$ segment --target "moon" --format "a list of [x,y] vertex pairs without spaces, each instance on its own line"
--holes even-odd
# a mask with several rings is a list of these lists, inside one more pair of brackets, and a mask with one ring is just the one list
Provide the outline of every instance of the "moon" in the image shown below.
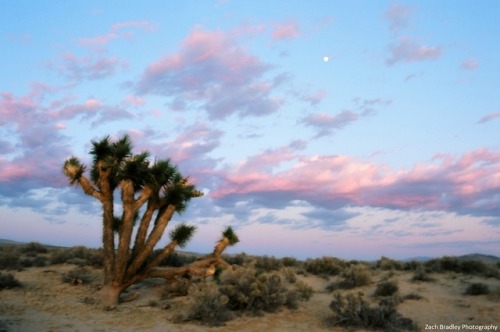
[[329,61],[329,57],[328,56],[324,56],[323,59],[324,62],[328,62]]

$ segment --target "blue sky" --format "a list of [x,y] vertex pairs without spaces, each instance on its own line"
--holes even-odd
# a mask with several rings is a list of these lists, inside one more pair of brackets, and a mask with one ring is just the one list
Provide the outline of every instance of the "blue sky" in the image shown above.
[[500,97],[498,93],[500,66],[500,26],[497,22],[498,1],[415,1],[411,2],[369,1],[226,1],[140,2],[102,1],[3,1],[0,16],[0,233],[0,238],[58,244],[100,246],[101,231],[99,204],[69,185],[60,170],[65,159],[74,154],[87,162],[91,140],[130,134],[137,152],[148,150],[157,158],[171,158],[206,194],[192,202],[185,214],[177,215],[172,223],[189,222],[199,227],[187,250],[209,252],[224,226],[233,225],[242,240],[232,251],[303,258],[325,256],[374,260],[382,255],[397,258],[467,254],[473,252],[500,255]]

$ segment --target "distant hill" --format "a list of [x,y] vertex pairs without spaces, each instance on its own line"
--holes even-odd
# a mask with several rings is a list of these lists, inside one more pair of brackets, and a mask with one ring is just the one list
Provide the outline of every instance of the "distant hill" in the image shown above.
[[458,256],[457,259],[462,261],[465,260],[472,260],[481,261],[484,263],[491,263],[495,264],[499,262],[500,262],[500,258],[496,256],[492,255],[487,255],[475,253],[474,254],[470,254],[461,256]]
[[19,242],[11,240],[5,239],[0,239],[0,245],[19,245],[24,244],[23,242]]

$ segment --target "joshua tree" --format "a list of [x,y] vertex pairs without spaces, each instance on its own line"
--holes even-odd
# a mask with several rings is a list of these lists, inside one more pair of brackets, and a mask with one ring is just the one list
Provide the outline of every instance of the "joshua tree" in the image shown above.
[[[153,252],[175,212],[180,213],[185,210],[190,199],[203,196],[187,178],[182,176],[175,166],[168,160],[157,160],[150,163],[148,151],[137,154],[132,154],[132,143],[126,135],[113,142],[108,136],[99,141],[92,141],[91,153],[93,160],[90,177],[85,176],[86,167],[74,156],[65,161],[63,171],[73,185],[80,186],[86,194],[95,198],[101,203],[103,212],[103,251],[104,285],[101,291],[101,299],[104,305],[113,307],[118,304],[120,294],[131,285],[143,279],[153,277],[162,277],[170,279],[176,276],[205,269],[215,264],[223,265],[227,264],[221,258],[221,254],[227,246],[236,244],[239,240],[230,227],[225,230],[221,239],[217,244],[212,255],[184,267],[168,269],[157,268],[158,264],[166,257],[174,252],[176,247],[183,247],[194,234],[195,228],[181,223],[170,232],[170,243],[157,252]],[[115,215],[114,194],[117,189],[121,190],[121,216]],[[131,245],[134,228],[136,228],[133,248]]]

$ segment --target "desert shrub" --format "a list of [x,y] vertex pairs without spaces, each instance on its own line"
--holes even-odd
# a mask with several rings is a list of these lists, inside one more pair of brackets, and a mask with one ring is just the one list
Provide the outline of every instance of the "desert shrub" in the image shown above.
[[472,296],[481,295],[485,295],[490,293],[489,287],[486,284],[482,283],[471,283],[466,289],[464,294],[467,295],[474,295]]
[[297,281],[297,277],[295,271],[292,269],[287,267],[281,269],[281,272],[283,276],[288,283],[294,283]]
[[165,285],[161,296],[163,300],[164,299],[170,299],[174,297],[184,296],[188,295],[189,289],[191,284],[189,280],[182,278],[175,278],[175,279]]
[[[175,252],[170,255],[166,257],[161,261],[159,265],[161,266],[178,267],[184,266],[189,264],[196,260],[196,256],[191,256],[180,254]],[[151,257],[153,258],[156,254],[157,255],[162,251],[160,250],[156,250],[152,253]]]
[[173,318],[177,322],[195,320],[208,325],[215,326],[219,326],[233,318],[232,312],[228,309],[227,305],[229,300],[227,296],[222,294],[219,290],[216,285],[211,283],[212,284],[194,285],[190,291],[191,301],[188,308],[185,313],[179,316]]
[[271,256],[259,256],[254,258],[254,265],[256,269],[260,272],[267,272],[276,271],[280,270],[283,266],[282,261],[279,259],[275,257]]
[[0,272],[0,290],[4,289],[8,289],[17,287],[21,287],[21,283],[10,273],[4,273]]
[[412,281],[421,281],[425,282],[434,281],[434,278],[433,278],[428,274],[423,266],[419,266],[415,271],[415,272],[412,278]]
[[250,258],[247,254],[243,253],[238,253],[240,254],[232,255],[224,254],[223,257],[226,262],[231,265],[235,265],[242,266],[248,263],[250,259]]
[[90,271],[84,268],[80,267],[67,272],[67,273],[63,274],[62,279],[63,283],[69,283],[73,285],[76,285],[89,284],[93,281],[93,277]]
[[377,284],[376,291],[375,289],[374,295],[375,297],[384,296],[391,296],[398,292],[399,287],[396,281],[384,281],[384,282]]
[[19,260],[19,264],[20,266],[25,268],[30,267],[43,267],[47,265],[48,258],[41,256],[35,256],[37,257],[23,258]]
[[20,248],[20,252],[22,253],[29,254],[43,254],[48,253],[48,249],[44,246],[37,242],[31,242],[25,245],[24,245]]
[[371,282],[371,274],[368,268],[364,265],[353,265],[346,271],[342,273],[343,278],[338,284],[338,288],[346,289],[350,289],[366,285]]
[[422,265],[423,264],[417,261],[413,260],[412,261],[404,262],[403,265],[403,270],[408,271],[414,271],[421,267]]
[[301,262],[295,258],[291,257],[284,257],[280,259],[283,266],[288,267],[296,267],[300,266]]
[[336,258],[328,257],[321,257],[323,258],[311,259],[307,259],[304,264],[305,270],[310,273],[317,275],[324,276],[331,276],[338,275],[341,271],[347,267],[347,264],[343,261]]
[[425,265],[430,271],[437,272],[443,272],[447,271],[454,272],[459,272],[460,270],[460,263],[458,259],[454,257],[445,256],[440,258],[429,260],[429,261],[425,263]]
[[253,266],[237,268],[233,271],[225,271],[221,274],[219,285],[221,293],[228,297],[228,309],[236,311],[247,311],[257,313],[263,311],[272,312],[284,306],[291,308],[295,308],[300,300],[307,300],[309,290],[304,285],[300,284],[293,289],[290,289],[283,276],[277,272],[271,272],[259,273]]
[[403,270],[404,266],[400,261],[398,261],[382,256],[376,263],[376,268],[383,270],[399,270],[397,271]]
[[459,267],[460,271],[461,272],[465,274],[476,274],[483,275],[489,270],[487,265],[484,263],[480,261],[476,260],[464,260],[459,263]]
[[0,252],[0,270],[15,270],[20,268],[20,255],[17,250],[13,247],[4,247]]
[[372,307],[364,299],[362,293],[354,294],[351,293],[344,296],[337,292],[330,304],[330,309],[335,313],[332,322],[333,326],[354,327],[360,327],[374,329],[380,329],[386,331],[403,331],[401,330],[413,331],[417,330],[416,324],[410,319],[402,317],[396,310],[397,302],[391,298],[381,300],[378,307]]
[[103,261],[102,249],[93,249],[87,248],[83,246],[76,246],[71,248],[59,249],[53,252],[50,258],[51,264],[61,264],[65,263],[77,265],[82,266],[88,265],[96,267],[102,267]]
[[306,283],[302,281],[299,280],[294,283],[294,287],[295,287],[294,291],[297,295],[297,299],[300,301],[309,301],[311,297],[312,297],[314,293],[314,289]]

